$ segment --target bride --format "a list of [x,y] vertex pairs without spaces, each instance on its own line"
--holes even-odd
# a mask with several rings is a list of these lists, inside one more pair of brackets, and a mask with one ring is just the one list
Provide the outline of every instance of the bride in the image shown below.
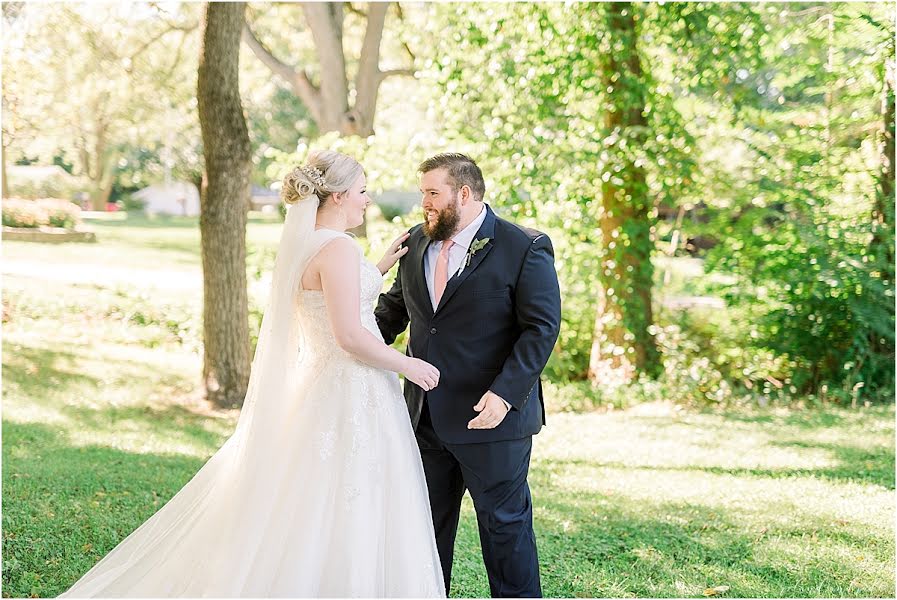
[[439,372],[427,362],[405,356],[383,343],[372,308],[382,285],[382,276],[407,250],[399,247],[405,236],[395,241],[377,267],[364,259],[359,247],[344,230],[360,225],[368,203],[363,168],[353,158],[331,151],[319,151],[284,178],[282,196],[289,206],[274,269],[270,300],[262,324],[247,395],[234,433],[200,471],[163,507],[74,584],[63,597],[107,597],[444,597],[445,593],[421,461],[396,372],[428,390],[438,385]]

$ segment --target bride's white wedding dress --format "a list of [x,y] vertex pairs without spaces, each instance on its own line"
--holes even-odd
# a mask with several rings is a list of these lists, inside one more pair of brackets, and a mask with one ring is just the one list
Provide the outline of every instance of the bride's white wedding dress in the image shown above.
[[[164,507],[123,541],[63,595],[68,596],[143,597],[204,596],[227,597],[311,597],[336,596],[437,597],[445,595],[420,456],[396,374],[362,364],[340,348],[333,337],[322,292],[300,289],[294,296],[293,309],[303,335],[294,392],[270,410],[261,408],[262,396],[250,423],[240,422],[234,435]],[[378,269],[360,255],[361,324],[382,340],[372,311],[383,281]],[[343,234],[323,229],[312,233],[305,262],[329,241]]]

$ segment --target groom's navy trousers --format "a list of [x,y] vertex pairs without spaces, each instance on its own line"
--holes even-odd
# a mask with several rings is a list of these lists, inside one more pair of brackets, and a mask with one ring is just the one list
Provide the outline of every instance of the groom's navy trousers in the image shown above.
[[[469,255],[461,270],[449,279],[439,304],[434,311],[424,272],[424,257],[430,241],[419,226],[411,230],[393,287],[380,297],[375,314],[385,341],[390,344],[410,325],[407,353],[435,365],[441,372],[439,386],[428,392],[406,380],[405,395],[426,473],[438,546],[448,594],[450,589],[453,549],[463,492],[469,489],[477,515],[484,560],[493,597],[532,597],[541,595],[537,553],[532,521],[532,504],[527,478],[533,437],[545,422],[540,376],[558,337],[561,306],[552,246],[547,236],[500,219],[486,206],[487,215],[475,237],[477,252]],[[502,422],[493,429],[467,429],[467,423],[479,414],[472,408],[490,390],[512,405]]]
[[433,429],[428,408],[425,402],[416,433],[426,476],[438,550],[442,564],[447,596],[449,592],[455,539],[459,521],[461,500],[466,488],[470,492],[476,512],[481,546],[492,596],[497,598],[518,597],[541,597],[538,557],[533,526],[532,501],[527,479],[533,437],[480,444],[446,444],[440,440]]

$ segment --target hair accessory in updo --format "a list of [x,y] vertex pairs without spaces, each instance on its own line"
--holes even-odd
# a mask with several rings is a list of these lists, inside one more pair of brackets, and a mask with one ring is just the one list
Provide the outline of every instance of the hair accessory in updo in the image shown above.
[[315,167],[311,167],[306,165],[299,168],[316,186],[323,189],[327,186],[321,170]]
[[309,153],[306,164],[293,167],[285,176],[282,182],[281,197],[286,204],[296,204],[308,198],[317,198],[318,208],[326,203],[331,195],[346,192],[363,174],[363,169],[357,161],[346,155],[331,150],[319,150]]

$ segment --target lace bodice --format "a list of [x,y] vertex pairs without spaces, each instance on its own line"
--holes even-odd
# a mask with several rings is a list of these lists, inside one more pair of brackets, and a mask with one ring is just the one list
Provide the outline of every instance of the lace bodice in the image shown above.
[[[297,317],[300,321],[303,332],[303,350],[319,357],[331,357],[335,354],[346,355],[336,343],[331,326],[323,292],[319,290],[301,290],[297,291]],[[383,277],[376,266],[364,258],[359,247],[360,275],[360,310],[361,324],[379,339],[383,340],[374,316],[374,308],[383,284]]]

